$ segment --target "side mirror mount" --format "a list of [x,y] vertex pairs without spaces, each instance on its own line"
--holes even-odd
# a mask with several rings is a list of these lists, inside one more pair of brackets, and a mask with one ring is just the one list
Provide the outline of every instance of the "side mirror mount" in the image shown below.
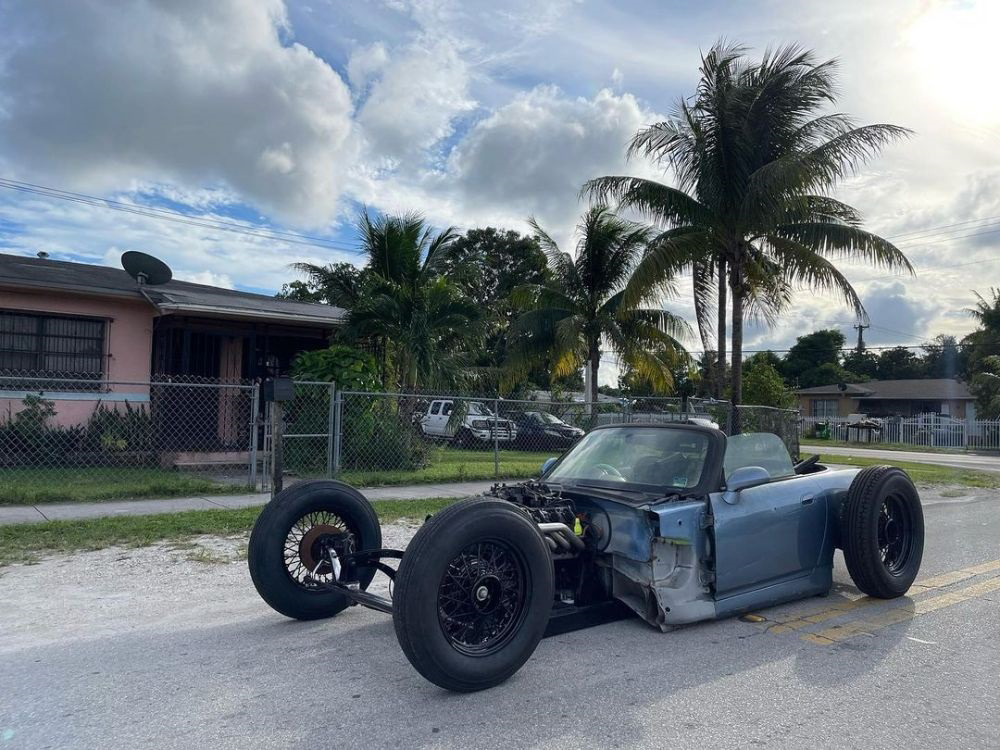
[[544,477],[547,472],[556,461],[557,461],[557,457],[550,457],[543,462],[541,466],[540,472],[540,476]]
[[726,502],[733,504],[738,501],[738,494],[740,490],[761,484],[770,480],[770,475],[767,470],[759,466],[746,466],[735,470],[727,479],[725,497]]

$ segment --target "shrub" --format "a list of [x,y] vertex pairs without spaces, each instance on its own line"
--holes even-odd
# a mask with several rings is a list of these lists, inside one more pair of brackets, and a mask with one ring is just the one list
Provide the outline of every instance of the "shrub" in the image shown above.
[[385,469],[417,469],[426,465],[428,456],[428,445],[418,434],[407,415],[409,411],[401,408],[396,398],[387,397],[347,399],[343,411],[343,434],[341,458],[342,468],[366,470]]
[[124,411],[107,407],[100,402],[88,422],[86,429],[87,450],[108,453],[151,451],[153,442],[153,427],[151,415],[142,406],[134,408],[126,401]]
[[378,383],[377,368],[372,355],[352,347],[343,345],[334,345],[324,349],[302,352],[296,356],[292,366],[292,374],[297,380],[331,382],[335,382],[338,389],[347,390],[374,390]]
[[16,465],[34,465],[38,466],[57,465],[62,462],[66,455],[78,449],[84,433],[83,427],[67,427],[51,426],[47,423],[56,413],[54,402],[37,395],[26,395],[22,402],[23,407],[16,415],[9,411],[5,423],[0,426],[0,457]]

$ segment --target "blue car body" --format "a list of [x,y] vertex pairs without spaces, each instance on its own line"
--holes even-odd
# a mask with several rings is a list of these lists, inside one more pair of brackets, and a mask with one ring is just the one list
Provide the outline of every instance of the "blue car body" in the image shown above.
[[[858,469],[833,470],[814,464],[807,473],[772,477],[765,468],[741,466],[744,478],[750,468],[750,481],[743,486],[726,486],[739,478],[735,470],[719,470],[727,439],[721,433],[704,427],[666,426],[662,429],[710,430],[713,434],[717,455],[710,457],[707,480],[683,495],[637,503],[615,499],[610,487],[595,489],[570,488],[578,510],[587,513],[608,537],[600,556],[611,569],[613,595],[650,623],[662,628],[726,616],[830,591],[832,584],[833,555],[838,543],[840,507]],[[775,435],[760,435],[761,440],[781,448],[791,468],[787,453]],[[542,482],[556,464],[548,465],[543,473]]]

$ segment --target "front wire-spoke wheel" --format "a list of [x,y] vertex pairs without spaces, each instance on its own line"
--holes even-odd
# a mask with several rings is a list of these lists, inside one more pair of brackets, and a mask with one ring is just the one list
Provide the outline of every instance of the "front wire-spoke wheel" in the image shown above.
[[466,546],[448,565],[438,590],[438,610],[440,627],[454,648],[470,655],[485,655],[493,653],[503,647],[521,623],[525,610],[525,576],[523,564],[517,552],[501,540],[487,540]]
[[549,619],[554,595],[553,563],[549,548],[535,522],[510,503],[493,498],[477,497],[452,505],[431,517],[416,533],[401,561],[395,581],[393,616],[395,632],[406,657],[422,676],[441,687],[464,693],[492,687],[509,678],[525,663],[540,642]]
[[[349,600],[344,593],[329,585],[337,579],[331,549],[362,551],[381,549],[381,531],[377,515],[369,502],[356,490],[341,482],[330,480],[317,480],[298,483],[280,493],[264,507],[253,528],[248,547],[248,565],[254,585],[261,597],[275,610],[289,617],[305,620],[334,616],[348,606]],[[375,567],[355,568],[360,589],[366,589],[375,574]]]
[[339,542],[341,549],[351,550],[356,533],[350,530],[349,524],[337,514],[328,510],[310,511],[293,521],[285,537],[283,559],[288,576],[299,585],[308,588],[315,588],[336,581],[330,554],[335,544]]

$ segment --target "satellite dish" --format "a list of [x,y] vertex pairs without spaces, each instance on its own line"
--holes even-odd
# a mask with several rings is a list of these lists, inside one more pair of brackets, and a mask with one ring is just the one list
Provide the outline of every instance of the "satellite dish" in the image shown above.
[[172,271],[164,262],[148,254],[136,251],[127,251],[121,255],[121,264],[128,274],[137,281],[138,285],[160,285],[169,282],[172,277]]
[[837,388],[842,392],[846,392],[848,386],[846,382],[839,382]]

